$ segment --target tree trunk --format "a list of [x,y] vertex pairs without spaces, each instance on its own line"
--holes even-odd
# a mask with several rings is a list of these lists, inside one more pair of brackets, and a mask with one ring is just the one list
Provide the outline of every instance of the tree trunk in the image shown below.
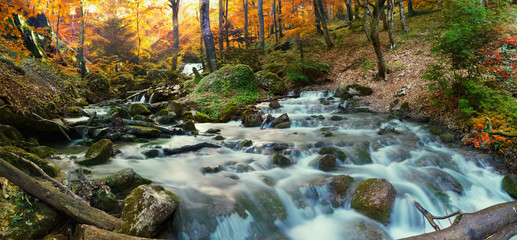
[[380,12],[380,16],[382,19],[383,26],[383,30],[388,30],[389,26],[388,28],[388,22],[387,18],[386,9],[387,8],[383,7]]
[[258,7],[258,12],[259,30],[259,39],[260,47],[265,47],[265,42],[264,38],[265,38],[264,24],[263,5],[263,0],[258,0],[257,9]]
[[483,239],[496,233],[517,222],[517,201],[513,201],[511,202],[503,203],[486,208],[477,212],[463,214],[458,223],[456,219],[452,226],[441,230],[407,238],[404,240],[427,240],[450,239],[464,239],[466,240]]
[[367,0],[362,0],[364,1],[363,4],[359,1],[361,0],[357,0],[357,5],[361,6],[363,9],[363,27],[365,32],[366,38],[367,36],[368,41],[372,41],[372,39],[370,33],[368,29],[367,23],[368,13],[371,13],[370,8],[368,5]]
[[137,0],[136,11],[137,11],[136,14],[137,33],[138,40],[138,44],[137,59],[136,63],[139,64],[140,56],[141,42],[140,29],[139,25],[140,21],[139,16],[139,6],[140,2],[138,1]]
[[58,9],[57,13],[57,17],[56,32],[56,45],[55,58],[58,59],[59,59],[59,32],[60,16],[60,3]]
[[282,38],[284,37],[284,35],[282,31],[282,17],[281,19],[282,9],[281,0],[278,0],[278,25],[279,37]]
[[171,70],[174,71],[177,69],[178,61],[177,62],[179,50],[179,27],[178,14],[179,10],[180,0],[169,0],[170,4],[169,5],[172,9],[173,30],[173,52]]
[[353,21],[353,12],[352,7],[351,0],[345,0],[345,4],[347,9],[348,20],[351,21]]
[[315,0],[313,0],[314,9],[316,25],[317,34],[323,34],[323,32],[321,28],[321,23],[319,15],[319,8]]
[[277,44],[279,39],[278,36],[278,27],[277,23],[276,8],[276,0],[273,0],[273,18],[274,24],[273,24],[275,36],[275,41]]
[[224,13],[223,4],[223,0],[219,0],[219,39],[219,50],[222,57],[222,53],[224,50]]
[[207,63],[209,67],[211,72],[217,71],[217,64],[216,60],[215,47],[212,32],[210,27],[209,10],[209,0],[200,0],[200,19],[202,32],[202,36],[205,44],[205,50],[207,59]]
[[224,14],[225,22],[225,36],[227,47],[228,50],[230,48],[229,33],[229,29],[228,12],[229,14],[228,8],[228,4],[229,0],[226,0],[225,11],[225,16]]
[[382,81],[386,80],[387,69],[383,53],[381,46],[379,34],[379,25],[381,12],[384,11],[384,4],[386,0],[377,0],[373,11],[373,15],[371,23],[371,32],[372,44],[377,57],[378,63],[378,79]]
[[411,17],[415,16],[415,12],[414,12],[412,0],[408,0],[408,16]]
[[406,22],[405,12],[404,8],[404,4],[403,0],[399,0],[400,18],[403,32],[409,32],[410,29],[409,28]]
[[396,44],[396,39],[394,31],[394,12],[393,14],[394,8],[394,0],[388,0],[388,28],[390,43],[390,49],[391,49],[395,48]]
[[93,226],[81,224],[77,224],[74,235],[74,240],[97,240],[101,239],[118,240],[151,240],[151,238],[147,238],[137,237],[119,233],[104,230],[97,228]]
[[248,0],[243,0],[244,18],[244,34],[245,48],[247,49],[249,48],[248,31]]
[[78,222],[93,225],[100,228],[112,230],[117,229],[124,224],[124,221],[114,217],[98,209],[89,206],[84,202],[62,193],[57,189],[43,182],[32,177],[8,163],[4,160],[0,158],[0,175],[6,178],[13,183],[42,201],[73,218]]
[[79,70],[80,74],[83,79],[86,74],[86,67],[84,57],[84,33],[85,29],[84,8],[83,3],[81,0],[80,9],[80,19],[81,17],[79,35],[78,44],[79,44],[77,52],[77,58]]
[[[321,24],[325,39],[328,49],[331,49],[333,46],[332,41],[331,43],[330,37],[328,33],[328,30],[326,22],[324,8],[321,0],[317,0],[313,0],[315,3],[313,4],[318,6],[316,10],[315,8],[315,12],[318,19],[319,18]],[[316,3],[316,1],[317,1],[317,4]]]

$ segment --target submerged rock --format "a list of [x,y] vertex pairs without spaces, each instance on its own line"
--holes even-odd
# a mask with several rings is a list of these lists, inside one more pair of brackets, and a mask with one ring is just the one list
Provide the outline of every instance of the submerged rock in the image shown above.
[[346,157],[346,154],[342,151],[334,147],[329,146],[325,146],[325,147],[320,148],[318,152],[321,155],[331,154],[335,156],[338,159],[342,161],[345,161]]
[[152,237],[156,235],[165,221],[169,219],[179,206],[179,199],[172,192],[166,191],[163,187],[155,185],[141,185],[133,190],[128,197],[124,200],[121,218],[126,222],[121,228],[121,232],[132,235],[144,237]]
[[287,157],[277,153],[278,154],[273,155],[272,159],[274,163],[282,167],[285,167],[290,165],[291,164],[291,160]]
[[454,192],[458,194],[462,194],[463,190],[463,186],[454,178],[445,172],[441,170],[437,169],[428,169],[427,171],[429,178],[430,182],[431,181],[429,185],[436,190],[443,192],[450,191]]
[[354,178],[348,175],[337,175],[339,176],[334,176],[330,178],[330,181],[328,185],[329,191],[331,195],[331,203],[333,207],[339,207],[344,205],[347,193],[348,190],[351,184],[354,180]]
[[88,150],[85,155],[85,160],[79,162],[79,164],[87,166],[102,164],[107,162],[112,155],[113,153],[113,144],[110,140],[106,139],[101,139],[92,145]]
[[277,109],[281,108],[281,106],[278,100],[274,100],[269,103],[269,107],[273,109]]
[[377,221],[384,224],[388,224],[393,203],[395,199],[396,190],[391,183],[384,179],[368,179],[360,182],[355,192],[351,204],[352,208]]
[[243,117],[242,121],[244,125],[244,127],[260,127],[263,121],[262,114],[262,112],[258,110],[251,110],[251,109],[243,112]]
[[279,116],[279,117],[274,119],[270,124],[271,127],[276,128],[289,128],[291,125],[290,119],[288,115],[285,113]]

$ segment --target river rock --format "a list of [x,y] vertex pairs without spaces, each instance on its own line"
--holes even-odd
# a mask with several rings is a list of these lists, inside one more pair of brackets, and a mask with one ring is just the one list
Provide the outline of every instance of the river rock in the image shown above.
[[87,151],[85,155],[85,160],[79,162],[79,164],[87,166],[102,164],[107,162],[112,155],[113,153],[113,144],[110,140],[106,139],[101,139],[92,145]]
[[292,125],[291,124],[288,114],[287,116],[287,113],[285,113],[279,116],[279,117],[274,119],[270,124],[271,127],[276,128],[288,128]]
[[54,177],[58,175],[60,171],[55,165],[44,159],[40,158],[36,155],[32,153],[29,153],[22,149],[12,146],[5,146],[0,148],[0,157],[21,170],[28,173],[33,176],[41,176],[38,170],[31,165],[23,161],[21,157],[34,163],[46,173],[50,176]]
[[243,112],[243,117],[242,121],[244,125],[244,127],[257,127],[261,126],[263,120],[262,116],[262,112],[258,110],[252,110],[250,109]]
[[176,101],[172,101],[168,104],[167,109],[168,111],[173,112],[178,116],[182,116],[184,111],[183,105],[180,103]]
[[273,73],[262,70],[255,73],[255,77],[257,82],[260,87],[266,90],[268,90],[277,95],[283,95],[287,94],[288,89],[286,84],[285,83],[282,78],[281,78],[277,75]]
[[287,157],[277,153],[278,154],[273,155],[272,159],[274,163],[282,167],[285,167],[290,165],[291,164],[291,160]]
[[505,175],[502,181],[502,187],[504,191],[505,191],[511,196],[515,199],[517,199],[517,175],[513,174],[508,174],[510,175]]
[[110,188],[105,181],[95,181],[90,180],[86,181],[81,181],[79,185],[76,188],[75,193],[84,200],[88,202],[91,206],[102,210],[107,212],[114,213],[119,212],[120,208],[118,200],[112,192]]
[[77,118],[78,117],[85,116],[89,116],[82,108],[78,107],[68,107],[64,109],[64,113],[65,117]]
[[130,168],[126,168],[119,171],[110,175],[105,179],[106,183],[111,189],[115,193],[122,193],[126,192],[128,193],[139,185],[148,184],[152,183],[152,181],[146,178],[144,178],[137,174],[134,170]]
[[191,120],[187,120],[183,125],[184,130],[187,131],[195,131],[196,129],[194,122]]
[[344,205],[346,198],[347,192],[351,184],[354,180],[352,176],[346,175],[339,175],[337,176],[332,176],[328,185],[328,188],[331,195],[331,203],[333,207],[340,207]]
[[325,146],[325,147],[320,148],[318,152],[320,155],[331,154],[335,156],[338,159],[342,161],[345,161],[346,157],[346,154],[342,151],[334,147],[329,146]]
[[194,121],[198,122],[199,123],[203,123],[212,122],[211,118],[205,114],[198,112],[193,116]]
[[163,187],[155,185],[141,185],[130,192],[130,195],[124,200],[121,218],[125,223],[121,228],[121,232],[132,235],[143,237],[152,237],[156,235],[160,229],[161,225],[176,211],[179,205],[179,199],[172,192],[166,191]]
[[454,192],[458,194],[462,194],[463,190],[463,186],[455,179],[444,171],[437,169],[428,169],[427,171],[429,178],[430,183],[434,189],[438,190],[442,192],[450,191]]
[[23,141],[24,139],[24,138],[21,132],[20,132],[15,128],[9,125],[0,124],[0,133],[1,133],[6,136],[6,137],[12,141]]
[[29,152],[36,154],[38,157],[42,158],[46,158],[51,156],[57,153],[57,151],[47,146],[34,146],[36,147],[31,147],[29,150]]
[[128,129],[127,133],[132,134],[140,138],[155,138],[159,137],[162,133],[161,131],[155,128],[140,126],[129,126]]
[[111,117],[116,118],[114,117],[119,117],[123,119],[131,119],[131,115],[128,110],[120,108],[121,107],[116,107],[112,109],[107,113],[109,113]]
[[334,169],[335,168],[336,160],[336,156],[331,154],[326,154],[320,158],[318,164],[320,170],[325,171],[330,171]]
[[223,122],[228,122],[232,120],[237,120],[242,112],[242,111],[240,108],[233,104],[227,104],[224,109],[221,113],[219,117],[219,119]]
[[142,115],[147,115],[151,114],[151,112],[147,107],[140,103],[135,103],[131,104],[128,110],[131,116]]
[[352,208],[377,221],[386,225],[389,222],[392,206],[395,199],[396,190],[391,183],[384,179],[368,179],[359,183],[352,199],[351,206]]
[[135,135],[131,134],[125,134],[121,136],[120,141],[125,142],[135,142],[137,138]]
[[441,134],[440,135],[440,139],[441,139],[443,143],[453,143],[455,140],[455,134],[451,132],[446,132]]
[[142,153],[145,157],[146,159],[151,158],[155,158],[160,156],[161,151],[159,149],[153,148],[149,148],[151,149],[145,149]]
[[273,109],[277,109],[281,108],[281,106],[278,100],[274,100],[269,103],[269,107]]
[[1,192],[0,197],[0,239],[7,239],[20,240],[31,239],[40,239],[44,236],[60,223],[61,217],[57,211],[32,196],[2,177],[0,177],[0,188]]

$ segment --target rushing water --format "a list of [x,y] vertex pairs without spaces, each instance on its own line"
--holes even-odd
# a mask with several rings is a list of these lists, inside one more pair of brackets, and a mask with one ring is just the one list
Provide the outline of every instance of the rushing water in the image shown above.
[[[392,119],[387,116],[367,113],[338,114],[338,102],[322,92],[305,92],[299,97],[281,101],[282,108],[275,110],[268,109],[266,104],[260,105],[264,112],[277,116],[287,112],[293,123],[290,129],[274,129],[244,128],[237,122],[214,124],[196,124],[201,133],[210,128],[219,128],[225,141],[216,141],[210,135],[190,136],[174,136],[170,139],[159,139],[147,144],[119,145],[121,152],[107,164],[93,167],[94,171],[99,177],[127,167],[176,193],[181,199],[180,215],[181,221],[176,226],[179,239],[282,239],[346,239],[399,238],[434,231],[410,201],[415,200],[434,215],[445,215],[458,210],[470,212],[512,199],[501,188],[501,176],[484,167],[482,159],[474,153],[445,146],[427,131],[430,126]],[[384,178],[394,185],[397,192],[389,225],[383,226],[371,220],[349,207],[354,188],[361,181],[369,178]],[[334,207],[330,202],[330,191],[322,180],[331,176],[345,174],[354,177],[355,181],[342,206]],[[173,148],[202,142],[220,143],[224,148],[211,149],[171,156],[146,159],[142,152],[151,148]],[[348,154],[345,162],[337,161],[337,168],[330,172],[322,172],[315,163],[319,158],[318,149],[323,146],[333,146]],[[456,179],[463,186],[463,192],[459,194],[436,180],[431,173],[434,169],[439,169]],[[293,164],[285,169],[273,165],[271,158],[279,144],[284,143],[281,153],[291,158]],[[376,134],[380,128],[395,128],[400,134]],[[221,167],[221,172],[203,174],[202,167]],[[324,126],[334,134],[330,137],[324,137],[321,130]],[[241,142],[246,139],[252,140],[252,146],[241,148]],[[450,225],[449,220],[440,220],[439,225],[444,228]],[[329,120],[332,115],[339,115],[344,119],[336,121]],[[69,162],[60,166],[67,168],[75,167],[73,163]]]

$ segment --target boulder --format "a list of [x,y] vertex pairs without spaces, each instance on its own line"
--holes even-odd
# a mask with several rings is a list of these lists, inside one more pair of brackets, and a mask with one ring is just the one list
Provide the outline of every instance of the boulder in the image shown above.
[[157,121],[161,124],[169,124],[174,123],[175,120],[177,116],[175,112],[170,112],[166,109],[163,109],[159,111]]
[[262,111],[249,109],[249,110],[244,111],[242,116],[242,120],[244,127],[260,127],[263,121],[262,114]]
[[196,129],[194,122],[191,120],[187,120],[183,125],[184,130],[189,131],[195,131]]
[[100,102],[98,101],[109,99],[110,95],[109,91],[110,87],[108,79],[103,75],[99,73],[91,73],[86,76],[85,81],[89,92],[86,95],[88,102],[93,103]]
[[443,133],[439,135],[441,140],[442,140],[443,143],[453,143],[455,140],[455,134],[451,132],[447,132]]
[[173,85],[178,83],[177,81],[178,75],[173,72],[167,69],[154,69],[149,71],[148,71],[147,75],[146,80],[148,83],[152,83],[155,85]]
[[84,110],[79,107],[67,107],[64,109],[64,113],[65,117],[68,117],[75,118],[83,116],[88,116],[88,114],[84,112]]
[[273,73],[262,70],[256,73],[255,72],[255,77],[258,84],[261,88],[269,91],[277,95],[286,95],[288,91],[287,85],[286,84],[283,79],[282,79],[277,75]]
[[155,128],[140,126],[129,126],[128,129],[127,133],[132,134],[140,138],[155,138],[159,137],[162,133],[161,131]]
[[384,179],[368,179],[359,183],[352,199],[350,207],[369,217],[385,225],[389,223],[392,206],[395,199],[396,190],[391,183]]
[[285,167],[290,165],[291,164],[291,160],[287,157],[277,153],[278,154],[273,155],[272,159],[274,163],[282,167]]
[[75,193],[84,200],[88,202],[90,206],[100,209],[107,212],[114,213],[120,213],[120,208],[117,197],[112,193],[110,188],[105,181],[96,181],[89,180],[85,181],[81,181],[79,185],[75,189]]
[[106,183],[111,189],[115,193],[128,193],[138,186],[145,184],[150,184],[152,181],[148,179],[144,178],[137,174],[134,170],[130,168],[126,168],[119,171],[110,175],[105,179]]
[[125,134],[121,136],[120,141],[125,142],[135,142],[137,138],[135,135],[131,134]]
[[87,166],[96,165],[105,163],[109,160],[113,153],[113,144],[110,140],[106,139],[101,139],[92,145],[87,151],[85,155],[85,160],[79,162],[79,164]]
[[168,104],[167,109],[169,112],[173,112],[178,116],[182,116],[183,114],[184,109],[182,104],[176,101],[172,101]]
[[274,128],[288,128],[292,125],[291,124],[288,114],[287,116],[287,113],[285,113],[279,116],[279,117],[274,119],[270,124],[271,127]]
[[502,181],[502,187],[504,191],[505,191],[511,196],[515,199],[517,199],[517,175],[513,174],[508,174],[510,175],[505,175]]
[[353,177],[346,175],[339,175],[337,176],[332,176],[328,185],[328,188],[331,195],[331,203],[333,207],[340,207],[344,205],[345,203],[347,192],[351,184],[354,180]]
[[107,113],[109,114],[113,117],[119,117],[123,119],[131,119],[131,115],[128,110],[126,110],[120,107],[117,107],[110,109],[111,110]]
[[462,194],[463,190],[463,186],[455,179],[444,171],[437,169],[428,169],[427,171],[427,175],[429,178],[430,183],[429,183],[433,189],[437,190],[443,193],[447,191],[451,191],[456,193],[458,194]]
[[29,153],[22,149],[12,146],[5,146],[0,148],[0,157],[21,170],[33,176],[41,176],[38,170],[33,167],[32,165],[27,163],[19,158],[23,158],[32,162],[36,164],[40,168],[47,174],[52,177],[54,177],[58,175],[60,171],[55,165],[44,159],[40,158],[36,155],[32,153]]
[[346,99],[350,98],[354,96],[366,96],[370,95],[374,92],[371,88],[363,86],[359,84],[349,84],[348,86],[337,88],[334,94],[334,97],[346,98]]
[[274,100],[269,103],[269,107],[273,109],[277,109],[281,108],[281,106],[278,100]]
[[34,146],[29,149],[29,152],[36,154],[38,157],[42,158],[46,158],[53,155],[57,153],[57,151],[47,146]]
[[318,153],[321,155],[331,154],[335,156],[338,159],[342,161],[345,161],[346,157],[346,154],[342,151],[334,147],[328,146],[327,146],[319,149]]
[[330,171],[334,169],[335,168],[336,160],[336,156],[331,154],[326,154],[320,158],[318,162],[318,166],[320,170],[325,171]]
[[166,191],[163,187],[155,185],[140,185],[139,187],[135,188],[123,202],[123,206],[121,218],[125,223],[120,230],[123,233],[143,237],[152,237],[156,235],[165,221],[169,219],[179,206],[179,199],[172,192]]
[[207,115],[200,112],[197,112],[193,117],[194,121],[195,121],[199,123],[203,123],[212,122],[212,119],[208,116]]
[[32,239],[40,239],[45,236],[48,232],[52,231],[54,227],[60,224],[61,217],[57,211],[27,193],[17,186],[14,185],[4,178],[0,177],[0,188],[1,192],[0,197],[0,239],[7,239],[19,240]]
[[222,122],[228,122],[232,120],[237,120],[242,112],[241,109],[233,104],[229,104],[225,106],[224,111],[223,109],[220,115],[219,118]]
[[147,115],[151,114],[150,110],[147,107],[140,103],[135,103],[131,104],[128,110],[131,116],[140,115]]
[[24,138],[21,132],[20,132],[15,128],[9,125],[0,124],[0,133],[1,133],[6,136],[6,137],[12,141],[23,141],[24,139]]

